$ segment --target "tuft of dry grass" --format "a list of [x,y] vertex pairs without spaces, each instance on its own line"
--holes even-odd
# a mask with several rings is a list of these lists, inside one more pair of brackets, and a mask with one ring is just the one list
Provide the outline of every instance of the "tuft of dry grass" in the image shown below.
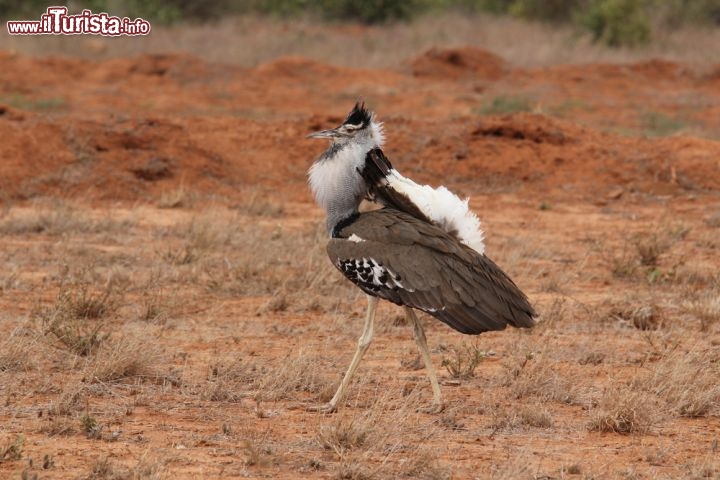
[[695,317],[700,321],[700,329],[703,333],[709,331],[712,326],[720,321],[720,288],[714,288],[705,290],[695,294],[687,300],[683,301],[682,306],[686,311]]
[[437,452],[420,444],[409,445],[408,438],[419,435],[425,440],[433,439],[436,434],[435,421],[425,426],[419,419],[420,395],[394,396],[392,392],[385,391],[377,394],[371,404],[356,412],[342,411],[319,426],[317,432],[317,441],[323,449],[333,452],[337,460],[333,468],[336,478],[374,478],[378,477],[444,479],[449,478],[450,473],[438,463]]
[[71,416],[82,407],[87,389],[86,385],[78,380],[76,381],[67,381],[60,393],[52,403],[47,412],[53,416]]
[[646,303],[641,300],[636,299],[632,300],[628,299],[616,303],[611,306],[607,314],[607,318],[611,320],[617,321],[625,325],[641,330],[656,330],[663,327],[666,322],[666,316],[659,306],[654,303]]
[[314,394],[317,400],[326,401],[331,398],[334,388],[334,383],[319,374],[323,370],[317,367],[321,357],[307,355],[303,350],[295,354],[289,355],[274,368],[269,370],[262,378],[258,384],[258,392],[256,398],[263,401],[274,401],[291,398],[292,394],[296,392],[305,392]]
[[456,346],[451,347],[452,356],[443,356],[441,365],[445,367],[452,377],[458,379],[466,379],[474,377],[476,368],[488,354],[475,345],[468,345],[466,344],[460,347]]
[[239,359],[234,359],[227,362],[220,362],[211,366],[207,381],[207,385],[201,392],[201,398],[213,401],[238,402],[244,397],[249,396],[247,392],[255,387],[259,377],[266,374],[266,370],[260,368],[256,365]]
[[640,267],[640,263],[634,251],[629,248],[629,243],[625,241],[619,252],[613,251],[602,256],[609,264],[610,270],[613,276],[617,278],[629,278],[633,277]]
[[346,451],[363,447],[372,435],[378,433],[379,421],[376,417],[353,417],[340,416],[337,421],[331,424],[321,426],[318,433],[318,438],[322,447],[333,451],[342,457]]
[[572,378],[566,374],[556,371],[557,365],[548,356],[548,352],[534,352],[525,350],[520,352],[513,358],[505,364],[506,374],[502,385],[510,387],[510,393],[513,398],[520,399],[530,397],[564,403],[575,403],[578,399],[577,386]]
[[492,429],[491,437],[501,430],[510,430],[523,427],[541,428],[546,429],[552,427],[554,422],[551,415],[548,410],[539,405],[525,406],[518,408],[513,406],[508,408],[504,407],[499,409],[494,409],[492,413],[493,419],[490,425]]
[[322,369],[318,368],[319,357],[309,356],[303,351],[289,355],[273,366],[264,366],[242,360],[232,360],[211,365],[206,387],[201,391],[201,397],[208,400],[217,401],[239,402],[243,398],[254,397],[257,402],[285,400],[291,398],[298,392],[312,393],[317,401],[328,401],[333,393],[334,384],[319,373]]
[[66,417],[55,416],[49,418],[47,422],[42,425],[39,431],[51,437],[54,436],[69,436],[76,433],[76,422],[73,421]]
[[611,432],[622,434],[647,433],[660,419],[661,413],[657,404],[657,400],[646,392],[636,390],[625,385],[620,386],[612,386],[605,391],[599,401],[597,409],[592,412],[592,417],[587,426],[590,431]]
[[157,367],[160,363],[160,356],[153,344],[141,339],[133,337],[122,337],[110,342],[106,342],[97,351],[87,367],[87,377],[90,381],[104,383],[117,381],[131,377],[149,377],[155,379],[161,378]]
[[188,208],[194,204],[195,200],[195,196],[185,188],[182,183],[180,186],[174,189],[165,191],[161,194],[156,204],[158,208],[163,209]]
[[0,464],[6,462],[20,460],[22,457],[23,448],[25,443],[25,439],[23,435],[19,434],[14,438],[10,440],[4,445],[0,447]]
[[100,331],[105,327],[102,323],[91,324],[61,317],[50,318],[45,328],[45,332],[51,334],[63,345],[70,351],[81,356],[88,356],[96,352],[99,347],[110,337],[110,333]]
[[0,341],[0,372],[17,372],[29,370],[33,365],[38,356],[38,339],[36,333],[25,325],[16,328],[8,335]]
[[165,477],[165,463],[158,459],[149,457],[147,453],[142,455],[134,465],[130,467],[114,462],[108,456],[103,456],[96,459],[90,466],[88,473],[80,478],[84,480],[134,480],[138,479],[151,480],[160,480]]
[[658,268],[661,256],[668,252],[675,244],[685,238],[691,229],[683,224],[662,224],[655,227],[651,230],[639,233],[631,239],[626,239],[619,250],[604,252],[603,257],[609,264],[613,276],[617,278],[632,278],[639,272],[644,272],[649,282],[653,283],[663,273]]
[[115,313],[123,301],[126,287],[120,280],[110,277],[99,287],[93,281],[93,275],[91,271],[84,269],[74,275],[64,272],[55,303],[48,307],[35,308],[34,316],[41,321],[45,334],[51,334],[70,351],[81,356],[92,355],[109,337],[109,333],[103,332],[105,325],[98,321]]
[[685,417],[703,417],[717,413],[720,408],[720,385],[717,380],[720,376],[720,358],[707,352],[693,352],[683,353],[676,350],[664,357],[653,366],[649,375],[635,380],[633,386],[652,393],[666,402],[669,413]]
[[246,201],[242,204],[242,211],[247,214],[256,217],[278,218],[285,216],[285,207],[284,203],[271,200],[273,197],[270,193],[258,190],[255,190]]
[[170,304],[164,292],[160,289],[151,290],[153,289],[146,288],[141,291],[141,299],[139,303],[140,308],[138,318],[143,321],[152,323],[161,324],[165,322],[169,314]]
[[551,428],[553,425],[553,420],[551,415],[548,410],[540,406],[536,406],[532,407],[522,407],[518,413],[519,424],[537,428]]

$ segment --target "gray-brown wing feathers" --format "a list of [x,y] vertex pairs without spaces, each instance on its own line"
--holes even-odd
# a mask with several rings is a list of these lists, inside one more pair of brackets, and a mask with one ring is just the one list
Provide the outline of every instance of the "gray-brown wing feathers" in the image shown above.
[[[439,228],[393,209],[385,209],[361,214],[356,221],[341,230],[339,238],[332,239],[328,245],[328,253],[335,265],[352,281],[369,294],[425,311],[462,333],[477,334],[486,331],[503,329],[509,324],[516,327],[529,327],[534,325],[535,312],[525,296],[493,261],[465,246]],[[353,235],[353,241],[347,239]]]

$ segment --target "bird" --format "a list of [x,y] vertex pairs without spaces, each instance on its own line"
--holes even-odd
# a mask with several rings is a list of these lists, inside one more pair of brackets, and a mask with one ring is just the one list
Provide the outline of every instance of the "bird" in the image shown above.
[[[316,202],[325,210],[328,239],[326,249],[331,262],[343,275],[367,295],[368,301],[363,330],[351,362],[336,392],[329,403],[308,409],[330,413],[336,411],[373,337],[376,307],[380,299],[402,306],[409,321],[432,388],[433,398],[429,411],[442,412],[444,405],[436,373],[432,363],[423,326],[415,312],[419,310],[436,318],[458,332],[469,335],[505,329],[508,324],[519,329],[535,326],[537,315],[527,297],[505,273],[485,253],[484,235],[478,217],[469,209],[468,200],[462,200],[444,186],[434,187],[419,184],[400,174],[382,150],[385,138],[383,124],[359,100],[338,127],[309,134],[309,138],[330,139],[330,145],[314,162],[308,172],[308,183]],[[374,202],[379,209],[360,212],[360,205],[363,200]]]

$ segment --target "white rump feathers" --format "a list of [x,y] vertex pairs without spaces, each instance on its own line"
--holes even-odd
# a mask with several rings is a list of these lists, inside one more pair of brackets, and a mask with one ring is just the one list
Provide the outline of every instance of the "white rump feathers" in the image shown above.
[[390,187],[406,196],[432,221],[449,233],[453,234],[463,243],[479,253],[484,255],[484,236],[478,217],[470,210],[468,205],[469,199],[462,200],[456,195],[443,186],[436,188],[426,185],[420,185],[402,175],[393,168],[386,177]]

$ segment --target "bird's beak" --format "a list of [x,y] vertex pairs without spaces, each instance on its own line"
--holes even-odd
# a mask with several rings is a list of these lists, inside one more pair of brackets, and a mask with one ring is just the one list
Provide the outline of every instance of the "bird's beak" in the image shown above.
[[342,136],[336,127],[335,129],[324,130],[312,133],[307,136],[307,138],[336,138]]

